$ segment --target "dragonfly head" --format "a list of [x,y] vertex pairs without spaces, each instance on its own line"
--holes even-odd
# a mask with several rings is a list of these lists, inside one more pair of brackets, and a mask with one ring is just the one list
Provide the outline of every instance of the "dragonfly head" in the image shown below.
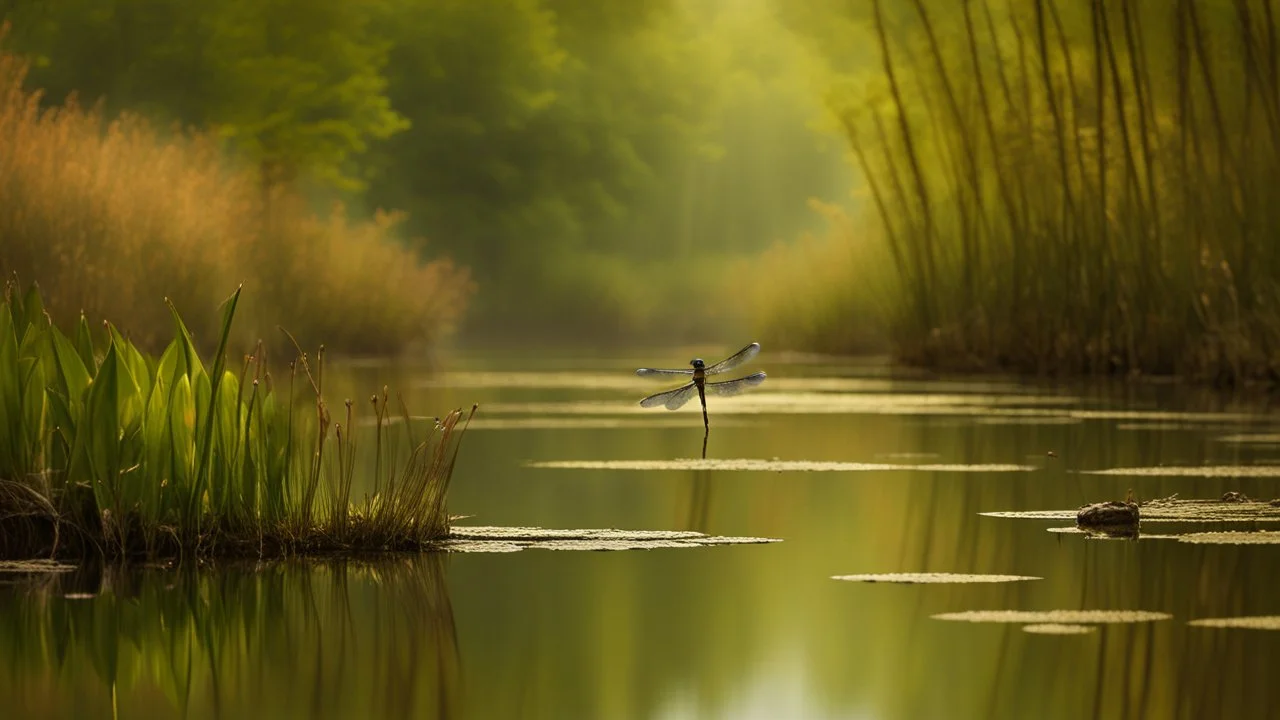
[[701,370],[705,368],[705,362],[700,358],[693,358],[690,362],[693,368]]

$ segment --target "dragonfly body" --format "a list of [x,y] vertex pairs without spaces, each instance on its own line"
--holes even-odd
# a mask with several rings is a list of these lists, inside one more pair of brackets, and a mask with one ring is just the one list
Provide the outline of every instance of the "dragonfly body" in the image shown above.
[[686,404],[696,393],[701,403],[705,427],[709,430],[709,419],[707,411],[706,396],[708,392],[723,396],[731,396],[762,383],[767,376],[763,371],[737,379],[718,382],[708,382],[706,377],[726,372],[745,363],[759,353],[760,347],[758,343],[752,343],[730,357],[708,367],[700,357],[690,361],[691,369],[665,369],[641,368],[636,371],[638,375],[648,377],[677,377],[687,380],[685,384],[677,388],[652,395],[640,401],[642,407],[664,406],[670,410],[675,410]]

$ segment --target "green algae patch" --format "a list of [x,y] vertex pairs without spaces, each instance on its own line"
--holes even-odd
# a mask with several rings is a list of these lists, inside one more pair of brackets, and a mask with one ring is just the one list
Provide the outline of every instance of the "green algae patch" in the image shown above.
[[537,549],[571,551],[611,551],[701,547],[723,545],[776,543],[782,540],[770,538],[711,536],[691,531],[592,529],[553,529],[522,527],[456,526],[451,529],[449,538],[435,544],[438,549],[451,552],[514,552],[526,549]]
[[1280,544],[1280,532],[1274,531],[1256,531],[1254,532],[1214,532],[1192,533],[1178,537],[1180,542],[1196,544],[1229,545],[1271,545]]
[[1123,610],[1066,610],[1032,611],[999,610],[997,611],[970,611],[933,615],[933,619],[979,623],[1047,624],[1080,624],[1089,625],[1151,622],[1171,619],[1172,615],[1160,612]]
[[831,579],[851,582],[874,583],[923,584],[1005,583],[1044,579],[1039,577],[1028,576],[984,574],[938,573],[888,573],[886,574],[859,574],[831,576]]
[[1081,635],[1090,634],[1096,632],[1096,627],[1091,625],[1052,623],[1040,623],[1036,624],[1025,625],[1022,629],[1024,632],[1041,635]]
[[527,463],[527,467],[547,469],[662,471],[710,470],[758,472],[879,472],[904,471],[971,473],[998,473],[1029,472],[1039,469],[1034,466],[1009,464],[905,464],[820,461],[794,461],[751,459],[689,459],[666,460],[582,461],[543,461]]
[[1280,631],[1280,615],[1273,615],[1269,616],[1248,616],[1224,618],[1207,618],[1188,621],[1188,625],[1199,627],[1260,630]]

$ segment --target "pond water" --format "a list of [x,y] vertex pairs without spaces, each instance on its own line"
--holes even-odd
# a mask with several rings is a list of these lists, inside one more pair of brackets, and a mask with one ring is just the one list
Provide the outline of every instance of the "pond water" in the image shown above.
[[[435,412],[479,401],[482,410],[463,444],[450,507],[479,525],[682,530],[783,539],[783,543],[613,552],[545,551],[225,564],[194,571],[155,568],[47,574],[0,573],[0,692],[6,717],[184,717],[651,718],[1274,717],[1280,714],[1280,632],[1187,624],[1198,619],[1280,614],[1280,546],[1204,545],[1167,538],[1181,532],[1267,528],[1264,524],[1160,524],[1148,540],[1098,540],[1052,530],[1071,521],[982,516],[981,512],[1072,509],[1087,503],[1125,498],[1218,498],[1229,490],[1268,500],[1280,495],[1275,472],[1231,473],[1220,468],[1280,466],[1280,418],[1257,404],[1157,387],[1111,389],[898,377],[876,363],[758,359],[771,378],[748,396],[710,399],[709,463],[663,461],[700,458],[703,435],[698,409],[641,411],[635,401],[664,387],[630,375],[630,368],[688,356],[681,350],[627,358],[562,360],[491,355],[430,376],[402,366],[352,365],[330,373],[332,385],[363,398],[383,383],[406,390],[408,407]],[[888,573],[965,573],[1038,577],[1024,581],[908,584],[838,581],[831,576]],[[1177,466],[1177,473],[1099,474],[1083,471]],[[1131,624],[1119,613],[1056,613],[1039,620],[1030,611],[1145,611]],[[985,619],[1005,609],[1020,622],[968,622],[933,618]],[[1080,633],[1062,624],[1101,616]],[[1217,467],[1201,478],[1186,468]]]

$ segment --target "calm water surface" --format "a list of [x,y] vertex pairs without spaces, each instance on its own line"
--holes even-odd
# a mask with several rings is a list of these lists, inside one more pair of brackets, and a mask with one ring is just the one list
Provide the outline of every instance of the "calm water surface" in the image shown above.
[[[983,511],[1063,509],[1126,495],[1217,498],[1230,489],[1266,499],[1280,496],[1277,479],[1095,476],[1078,470],[1166,465],[1280,465],[1280,444],[1229,441],[1231,435],[1276,433],[1280,419],[1258,406],[1155,389],[1117,393],[989,381],[889,380],[878,366],[780,362],[766,353],[752,365],[770,371],[770,381],[749,397],[713,402],[709,457],[939,465],[1004,464],[1031,466],[1025,471],[734,472],[698,470],[551,470],[528,466],[537,461],[696,458],[703,440],[699,412],[637,411],[635,400],[662,387],[628,375],[631,367],[686,357],[682,351],[589,362],[494,357],[433,377],[402,368],[355,366],[342,371],[342,383],[358,398],[384,383],[407,390],[409,407],[435,411],[480,401],[480,421],[465,439],[450,505],[478,525],[668,529],[783,538],[779,544],[603,553],[545,551],[230,565],[203,570],[84,571],[41,580],[0,576],[0,691],[4,717],[185,717],[651,718],[1280,717],[1280,633],[1188,627],[1194,618],[1280,614],[1280,547],[1203,546],[1167,540],[1095,541],[1046,531],[1069,522],[982,517]],[[1172,621],[1113,626],[1082,636],[1037,636],[1012,625],[956,623],[930,619],[935,613],[999,609],[1129,609],[1171,612]],[[832,574],[929,571],[1034,575],[1044,580],[1005,585],[907,586],[837,582]]]

